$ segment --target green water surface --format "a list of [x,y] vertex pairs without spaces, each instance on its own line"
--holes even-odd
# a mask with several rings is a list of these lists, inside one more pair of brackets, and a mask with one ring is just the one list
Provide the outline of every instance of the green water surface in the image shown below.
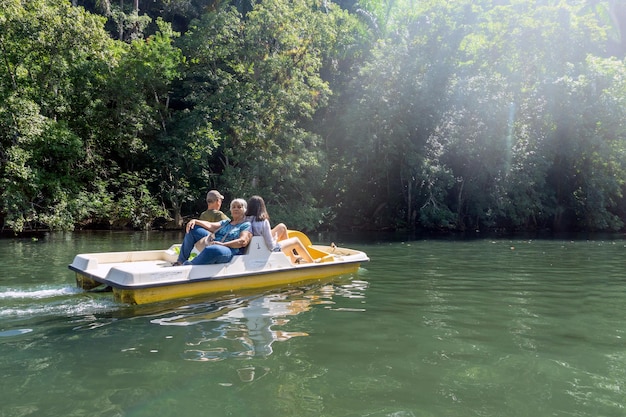
[[512,239],[381,241],[363,238],[335,243],[365,250],[372,260],[355,275],[344,276],[330,282],[258,293],[236,293],[216,298],[189,299],[135,307],[113,303],[110,294],[85,293],[74,288],[73,274],[67,268],[75,253],[116,250],[142,250],[167,247],[181,238],[179,233],[97,233],[51,234],[39,239],[2,239],[0,248],[0,416],[165,416],[182,417],[209,416],[436,416],[440,417],[471,416],[626,416],[626,282],[624,270],[626,240],[518,240]]

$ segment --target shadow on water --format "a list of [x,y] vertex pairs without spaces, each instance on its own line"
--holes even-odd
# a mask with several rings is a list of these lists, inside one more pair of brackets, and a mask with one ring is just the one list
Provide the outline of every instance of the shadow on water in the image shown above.
[[364,231],[342,232],[320,232],[309,235],[313,241],[325,244],[332,242],[342,244],[347,242],[361,244],[410,242],[427,240],[438,241],[467,241],[489,239],[534,240],[559,240],[582,241],[587,240],[604,241],[621,240],[626,238],[626,234],[619,232],[554,232],[543,230],[519,232],[489,231],[469,230],[464,232],[446,231],[435,232],[415,231]]

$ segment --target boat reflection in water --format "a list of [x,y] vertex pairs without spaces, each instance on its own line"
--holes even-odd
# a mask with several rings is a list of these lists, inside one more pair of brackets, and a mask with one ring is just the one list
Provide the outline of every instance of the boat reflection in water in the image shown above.
[[[180,309],[168,312],[168,316],[151,319],[152,323],[164,326],[190,326],[194,331],[189,333],[183,358],[192,361],[219,361],[229,358],[238,357],[242,358],[267,357],[273,353],[272,345],[276,342],[285,341],[295,337],[310,336],[306,331],[291,331],[275,328],[286,326],[292,317],[311,310],[314,306],[319,305],[332,309],[335,303],[332,299],[336,296],[362,298],[367,285],[365,281],[352,280],[342,284],[331,284],[310,288],[292,289],[278,293],[270,293],[242,298],[218,300],[209,304],[190,306],[188,310]],[[248,381],[254,379],[254,367],[239,369],[241,381]]]

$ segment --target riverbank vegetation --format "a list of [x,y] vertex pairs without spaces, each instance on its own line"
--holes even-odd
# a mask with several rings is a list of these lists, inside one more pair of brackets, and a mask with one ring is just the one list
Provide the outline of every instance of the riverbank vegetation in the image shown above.
[[0,216],[4,230],[134,227],[141,230],[166,224],[181,227],[184,218],[203,211],[205,191],[216,187],[229,198],[259,194],[265,198],[274,220],[305,230],[326,229],[490,230],[622,231],[626,217],[626,6],[621,1],[436,0],[396,1],[262,0],[258,1],[160,0],[111,3],[91,0],[0,0]]

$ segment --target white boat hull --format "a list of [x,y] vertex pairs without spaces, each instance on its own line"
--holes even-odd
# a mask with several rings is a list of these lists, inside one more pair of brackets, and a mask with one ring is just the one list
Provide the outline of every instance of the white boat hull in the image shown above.
[[69,268],[76,272],[76,282],[79,287],[88,290],[103,285],[111,287],[117,301],[133,304],[143,304],[170,299],[189,297],[207,294],[285,285],[356,272],[362,263],[369,261],[367,255],[360,251],[330,246],[311,245],[307,238],[303,239],[307,249],[314,259],[312,263],[296,263],[294,257],[282,252],[270,252],[261,237],[254,236],[248,248],[246,254],[235,256],[231,262],[222,264],[170,266],[177,258],[177,245],[165,250],[97,253],[76,255]]

